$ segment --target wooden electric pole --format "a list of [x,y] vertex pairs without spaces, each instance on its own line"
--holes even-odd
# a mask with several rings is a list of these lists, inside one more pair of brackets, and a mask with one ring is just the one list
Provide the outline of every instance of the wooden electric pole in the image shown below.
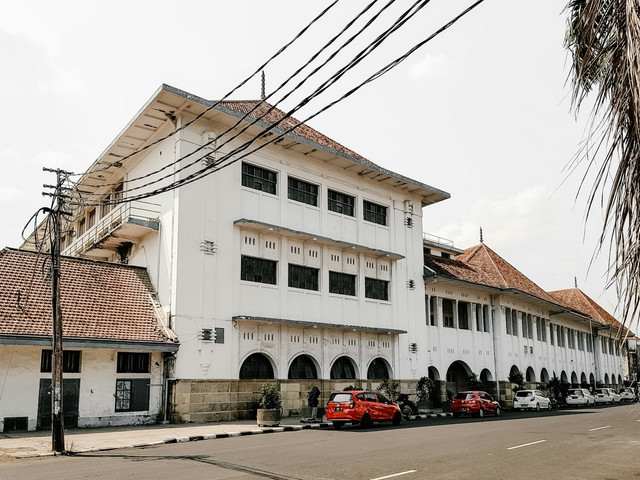
[[53,336],[51,397],[51,408],[52,450],[61,453],[65,451],[64,430],[63,387],[63,340],[62,316],[60,298],[60,267],[61,245],[61,217],[65,214],[64,207],[64,182],[69,173],[59,169],[53,169],[43,168],[44,171],[56,173],[57,179],[53,195],[55,206],[49,212],[52,220],[51,227],[51,246],[50,250],[51,258],[52,312]]

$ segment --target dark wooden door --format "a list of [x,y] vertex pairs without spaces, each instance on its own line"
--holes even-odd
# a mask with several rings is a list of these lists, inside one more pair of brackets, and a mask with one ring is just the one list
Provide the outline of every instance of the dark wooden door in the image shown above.
[[[77,428],[79,412],[79,395],[80,379],[63,379],[63,401],[64,423],[64,428]],[[51,428],[51,414],[52,410],[51,399],[51,379],[40,379],[37,427],[39,429],[47,429]]]

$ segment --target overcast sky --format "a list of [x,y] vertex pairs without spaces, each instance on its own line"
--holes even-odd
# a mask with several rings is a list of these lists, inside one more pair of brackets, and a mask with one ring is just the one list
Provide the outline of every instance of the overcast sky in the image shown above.
[[[547,291],[574,287],[574,276],[580,288],[614,314],[617,298],[614,291],[605,291],[607,250],[591,264],[603,218],[598,208],[585,228],[586,191],[576,197],[585,166],[570,174],[566,169],[584,136],[586,119],[572,116],[567,81],[570,66],[563,45],[565,22],[561,1],[487,0],[466,17],[418,51],[396,69],[310,122],[311,126],[380,165],[450,193],[453,198],[424,209],[424,231],[450,239],[461,249],[478,244],[481,226],[486,244]],[[327,1],[112,1],[108,2],[0,0],[0,57],[2,66],[0,101],[2,108],[0,146],[0,203],[4,221],[0,223],[0,245],[19,247],[22,227],[37,208],[46,204],[41,184],[54,182],[53,176],[42,172],[43,165],[84,172],[163,82],[207,99],[219,99],[245,78],[331,2]],[[469,0],[433,0],[376,53],[296,118],[303,119],[417,43],[473,2]],[[365,5],[365,1],[341,0],[321,22],[266,70],[268,94]],[[261,94],[258,76],[231,97],[235,99],[255,99]],[[398,0],[381,19],[376,35],[410,3]],[[349,58],[375,36],[372,28],[369,35],[339,58]],[[300,96],[295,96],[282,107],[291,107]]]

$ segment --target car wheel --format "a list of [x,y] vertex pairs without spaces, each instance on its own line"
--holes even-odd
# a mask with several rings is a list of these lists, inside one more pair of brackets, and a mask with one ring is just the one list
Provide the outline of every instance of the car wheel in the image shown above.
[[402,417],[403,416],[399,413],[401,412],[396,412],[393,417],[392,422],[393,425],[399,425],[401,421]]
[[340,429],[344,426],[344,422],[335,422],[334,420],[333,425],[334,429]]
[[480,418],[483,418],[484,416],[484,411],[481,407],[476,415]]
[[540,405],[541,404],[537,403],[535,409],[538,413],[540,410]]
[[372,426],[372,422],[370,416],[367,414],[365,414],[361,419],[361,424],[362,428],[368,428]]
[[502,415],[501,414],[501,409],[498,405],[498,407],[496,407],[495,415],[498,416]]

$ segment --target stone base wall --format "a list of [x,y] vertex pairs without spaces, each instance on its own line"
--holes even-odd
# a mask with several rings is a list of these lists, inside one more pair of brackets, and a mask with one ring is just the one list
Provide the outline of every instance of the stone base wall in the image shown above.
[[[307,406],[308,393],[314,385],[320,389],[319,408],[325,407],[331,392],[350,387],[375,390],[381,381],[375,380],[216,380],[181,379],[169,383],[169,418],[172,423],[204,422],[238,420],[255,419],[257,404],[259,400],[261,386],[265,383],[276,383],[281,393],[283,412],[283,416],[292,416],[303,415],[303,408]],[[416,380],[396,380],[400,385],[400,392],[414,394]]]

